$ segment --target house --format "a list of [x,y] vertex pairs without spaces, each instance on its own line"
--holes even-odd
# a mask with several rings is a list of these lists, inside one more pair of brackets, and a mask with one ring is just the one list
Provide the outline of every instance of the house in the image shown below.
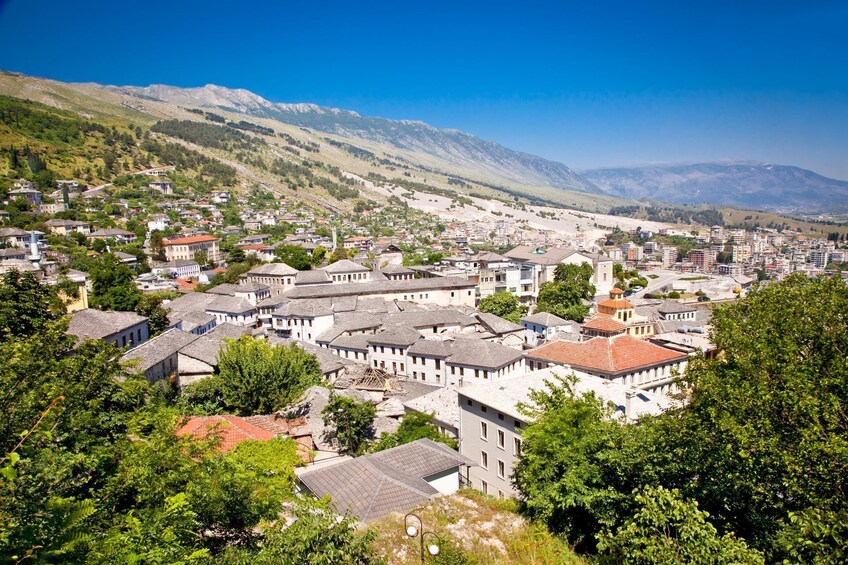
[[268,263],[253,268],[240,277],[240,282],[257,283],[267,285],[273,293],[283,292],[294,287],[295,283],[295,278],[299,273],[297,270],[284,263]]
[[668,300],[662,303],[657,310],[658,313],[662,320],[667,321],[695,321],[697,309],[691,306],[674,301]]
[[50,232],[57,235],[65,236],[75,232],[87,236],[91,234],[90,224],[80,221],[57,219],[51,219],[44,222]]
[[479,313],[475,316],[478,321],[478,327],[480,331],[484,332],[484,339],[496,342],[509,347],[521,349],[525,341],[525,327],[490,313]]
[[[30,206],[39,206],[42,202],[42,193],[35,188],[35,184],[24,181],[28,185],[8,191],[9,200],[12,201],[21,198],[27,201]],[[19,184],[16,181],[16,186]]]
[[309,270],[307,271],[298,271],[295,277],[295,286],[303,286],[327,284],[332,284],[331,275],[323,270]]
[[174,193],[173,184],[168,181],[156,181],[148,184],[148,187],[152,190],[162,193],[164,195],[173,195]]
[[674,382],[675,375],[681,374],[685,369],[689,357],[685,354],[625,334],[612,337],[595,337],[584,342],[555,341],[529,351],[525,355],[526,363],[530,371],[543,369],[557,365],[566,366],[587,374],[598,376],[613,382],[636,387],[642,390],[663,393],[676,390]]
[[607,318],[623,324],[628,335],[639,337],[644,339],[653,335],[655,331],[653,324],[649,318],[636,313],[634,305],[624,298],[624,291],[618,288],[612,288],[609,293],[609,298],[598,302],[597,307],[597,314],[592,318]]
[[415,272],[401,265],[394,265],[390,264],[383,267],[380,270],[387,280],[410,280],[415,278]]
[[38,213],[46,215],[53,215],[58,213],[63,212],[68,210],[68,206],[63,202],[55,202],[53,203],[43,203],[38,206]]
[[163,231],[167,230],[170,225],[170,221],[169,217],[165,214],[152,214],[148,219],[147,223],[148,231],[152,232],[155,231]]
[[525,341],[532,346],[540,345],[556,338],[558,333],[578,334],[580,330],[580,326],[575,322],[561,318],[553,314],[546,312],[542,312],[520,318],[521,325],[525,330]]
[[[468,478],[470,486],[487,494],[501,498],[512,497],[516,494],[511,482],[514,467],[521,452],[522,430],[529,422],[528,416],[519,409],[521,405],[533,405],[529,393],[534,390],[544,390],[547,382],[572,372],[559,368],[551,368],[495,382],[470,384],[458,389],[460,454],[477,464],[469,467]],[[636,389],[631,386],[610,382],[603,378],[574,371],[577,380],[573,388],[576,394],[591,393],[615,406],[615,417],[633,420],[642,415],[659,414],[673,405],[669,397]]]
[[90,240],[113,240],[119,244],[128,244],[135,243],[137,237],[135,233],[125,230],[117,228],[107,228],[92,232],[86,237]]
[[544,282],[553,281],[556,267],[561,264],[567,264],[580,265],[585,262],[592,266],[593,272],[591,282],[596,288],[597,294],[604,294],[612,288],[614,281],[612,265],[613,261],[607,256],[596,254],[573,248],[552,247],[548,248],[529,246],[519,246],[505,253],[505,257],[532,270],[533,281],[536,293]]
[[225,339],[236,339],[250,331],[246,328],[224,323],[200,336],[195,340],[181,347],[178,352],[178,362],[179,372],[176,384],[180,387],[188,385],[214,374],[218,364],[218,357]]
[[327,298],[347,296],[356,296],[366,298],[378,297],[388,301],[399,300],[423,304],[433,304],[441,306],[464,306],[473,307],[475,301],[474,290],[477,283],[456,277],[435,277],[409,280],[361,282],[357,284],[322,284],[298,286],[286,292],[285,296],[290,299],[311,298]]
[[220,242],[219,238],[209,235],[197,235],[186,237],[169,238],[162,240],[167,261],[182,260],[196,260],[196,253],[202,251],[206,253],[209,263],[218,263],[221,259]]
[[181,348],[197,339],[196,335],[176,329],[170,329],[127,352],[121,357],[121,361],[127,364],[134,371],[143,372],[148,382],[153,383],[169,381],[171,377],[177,377],[179,373],[178,360],[178,353]]
[[316,337],[332,327],[334,320],[333,306],[331,299],[316,299],[292,300],[283,305],[272,314],[272,327],[279,336],[286,337],[314,344]]
[[31,237],[30,232],[17,228],[2,228],[0,231],[0,240],[8,246],[11,247],[16,247],[23,248],[29,245]]
[[157,265],[152,268],[152,272],[157,275],[161,275],[176,278],[187,279],[200,277],[201,271],[200,266],[195,260],[173,260]]
[[336,511],[340,514],[347,513],[366,523],[396,512],[406,512],[440,495],[451,495],[459,489],[460,479],[466,466],[474,464],[469,460],[445,445],[427,439],[420,439],[413,442],[379,452],[314,469],[297,470],[300,490],[317,498],[329,496]]
[[120,347],[127,347],[131,349],[145,343],[149,338],[148,319],[132,312],[104,311],[89,308],[73,313],[67,332],[81,339],[97,339],[112,343]]
[[320,269],[330,275],[333,283],[367,282],[372,280],[370,269],[364,266],[347,259],[343,259]]

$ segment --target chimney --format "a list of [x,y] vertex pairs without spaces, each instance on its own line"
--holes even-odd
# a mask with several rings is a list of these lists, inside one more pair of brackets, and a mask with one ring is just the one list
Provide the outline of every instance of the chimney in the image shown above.
[[632,389],[628,389],[625,394],[625,403],[624,410],[625,420],[629,420],[632,419],[632,400],[636,393]]

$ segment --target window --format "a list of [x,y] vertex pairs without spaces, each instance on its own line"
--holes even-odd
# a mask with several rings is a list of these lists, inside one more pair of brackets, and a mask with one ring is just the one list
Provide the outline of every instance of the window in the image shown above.
[[125,347],[127,344],[127,339],[126,335],[124,335],[121,337],[122,343],[122,347]]
[[481,422],[481,432],[480,430],[481,435],[481,439],[487,440],[488,438],[487,422]]
[[498,493],[498,498],[502,500],[506,497],[505,496],[503,492],[499,490]]
[[504,448],[505,440],[505,436],[504,431],[498,429],[497,434],[497,443],[498,447],[502,449]]
[[440,359],[435,359],[435,367],[436,369],[440,369],[440,363],[441,363]]
[[473,406],[473,404],[472,400],[468,399],[466,400],[467,406]]
[[498,459],[497,470],[498,477],[503,478],[504,478],[505,474],[505,465],[503,461],[499,460]]
[[521,439],[517,438],[514,438],[513,454],[518,457],[521,453]]
[[481,454],[481,467],[485,469],[488,469],[488,455],[486,451],[482,451]]
[[481,484],[481,489],[484,494],[488,494],[488,484],[486,481],[482,481]]
[[498,413],[498,418],[500,421],[504,421],[504,415],[500,413]]
[[481,411],[485,413],[487,412],[487,408],[486,406],[481,404]]

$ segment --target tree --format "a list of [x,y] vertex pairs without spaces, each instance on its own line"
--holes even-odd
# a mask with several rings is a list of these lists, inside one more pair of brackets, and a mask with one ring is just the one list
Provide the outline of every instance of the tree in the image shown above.
[[322,374],[316,357],[294,344],[287,346],[273,346],[264,341],[246,335],[236,340],[228,342],[219,355],[218,369],[224,403],[229,408],[242,415],[264,414],[279,410],[296,400],[305,389],[320,382]]
[[133,274],[129,267],[118,260],[112,253],[102,255],[93,266],[90,273],[92,281],[92,293],[90,301],[92,306],[106,310],[133,311],[141,298],[142,294],[133,283]]
[[41,284],[31,272],[21,273],[14,269],[3,274],[0,280],[0,343],[14,337],[28,336],[44,329],[47,324],[57,318],[56,311],[63,314],[63,308],[58,309],[56,298],[49,286]]
[[376,409],[370,401],[358,401],[346,396],[331,393],[330,400],[322,411],[323,419],[325,426],[330,426],[334,429],[333,435],[338,441],[340,451],[355,454],[360,453],[364,448],[366,436],[371,427],[376,416]]
[[312,252],[311,257],[311,262],[313,266],[317,266],[321,264],[325,257],[328,250],[324,247],[319,245],[319,246],[315,248]]
[[309,270],[312,266],[312,261],[310,255],[302,246],[292,245],[283,245],[275,248],[275,256],[282,262],[297,270]]
[[665,564],[670,565],[711,565],[717,563],[732,563],[742,565],[764,565],[764,557],[760,552],[748,548],[744,541],[738,539],[731,533],[720,535],[716,529],[708,520],[709,514],[698,509],[697,503],[684,500],[678,490],[668,490],[661,487],[647,487],[641,492],[634,493],[638,509],[631,518],[614,532],[606,532],[600,536],[601,563],[629,565]]
[[582,300],[590,300],[594,297],[596,288],[591,283],[593,272],[592,266],[584,262],[580,266],[569,264],[561,264],[556,267],[554,280],[542,284],[538,294],[536,312],[549,312],[562,318],[581,322],[588,313],[588,308],[582,304]]
[[162,306],[163,300],[163,296],[151,295],[141,295],[134,311],[140,315],[148,318],[148,326],[150,337],[158,335],[167,329],[170,325],[167,310]]
[[442,443],[454,449],[458,447],[457,441],[450,438],[440,432],[438,428],[433,422],[433,414],[410,412],[404,416],[397,431],[393,433],[384,432],[381,436],[378,443],[373,447],[373,451],[380,451],[415,441],[419,439],[429,439]]
[[197,250],[194,254],[194,260],[202,267],[208,266],[209,262],[208,254],[205,250]]
[[150,235],[150,248],[154,260],[159,261],[165,261],[166,259],[163,239],[164,239],[163,233],[159,230],[153,230]]
[[517,324],[520,322],[520,318],[527,313],[527,306],[520,304],[516,296],[509,292],[502,291],[493,294],[482,299],[478,308],[480,312],[493,314]]
[[342,246],[338,246],[328,257],[328,264],[331,264],[341,260],[350,258],[350,255],[346,249]]

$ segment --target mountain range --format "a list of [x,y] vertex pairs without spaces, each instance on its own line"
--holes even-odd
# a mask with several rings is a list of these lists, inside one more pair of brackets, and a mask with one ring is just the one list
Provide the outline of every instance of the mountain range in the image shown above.
[[[799,167],[755,162],[718,162],[595,169],[576,171],[562,163],[511,149],[455,129],[440,129],[419,121],[364,116],[354,111],[304,103],[294,104],[272,102],[245,89],[233,89],[210,84],[202,87],[186,88],[165,85],[137,86],[110,86],[88,83],[66,85],[96,97],[98,93],[129,99],[160,102],[189,108],[218,109],[250,117],[267,119],[349,139],[352,146],[363,142],[386,150],[397,149],[423,165],[433,165],[442,172],[463,171],[485,182],[540,188],[546,187],[579,193],[655,203],[700,204],[798,212],[848,212],[848,182],[831,179]],[[27,79],[47,84],[42,79]]]

